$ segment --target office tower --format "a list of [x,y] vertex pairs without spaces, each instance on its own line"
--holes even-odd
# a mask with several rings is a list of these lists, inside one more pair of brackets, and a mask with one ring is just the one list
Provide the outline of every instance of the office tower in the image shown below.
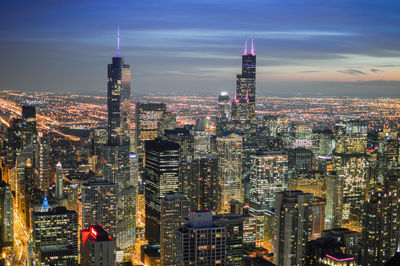
[[216,136],[221,136],[222,132],[224,132],[228,131],[228,124],[230,119],[231,111],[231,102],[229,94],[226,92],[221,92],[221,93],[218,98],[218,102],[216,118]]
[[135,133],[136,139],[136,153],[138,153],[141,161],[144,160],[144,146],[146,140],[153,140],[158,137],[158,128],[166,112],[166,105],[163,103],[137,103],[136,106],[135,121],[136,129]]
[[194,137],[188,128],[177,128],[173,130],[165,130],[164,133],[166,139],[172,142],[179,144],[180,148],[180,156],[179,160],[180,164],[179,171],[179,178],[180,186],[179,190],[187,195],[187,191],[189,188],[189,177],[186,172],[184,168],[193,160],[194,148]]
[[40,263],[47,265],[77,265],[78,261],[78,216],[76,212],[67,210],[65,207],[58,207],[51,209],[47,212],[35,212],[33,215],[33,240],[36,252],[39,258]]
[[336,242],[340,243],[344,250],[344,253],[347,254],[354,256],[357,256],[359,247],[359,241],[361,238],[361,233],[344,228],[333,228],[335,229],[326,230],[322,231],[322,238],[331,238],[335,239]]
[[23,144],[25,146],[29,144],[33,144],[36,142],[37,132],[36,114],[36,110],[34,106],[22,106],[22,120],[21,129]]
[[308,242],[306,248],[305,265],[313,265],[311,266],[321,265],[320,262],[325,258],[327,254],[334,254],[341,253],[341,243],[334,240],[336,239],[332,238],[327,237],[329,238],[319,238],[312,240]]
[[81,257],[81,265],[95,266],[96,265],[103,266],[107,266],[114,265],[115,261],[115,242],[113,238],[99,225],[94,225],[85,230],[81,230],[81,235],[80,233],[81,241],[81,247],[80,251]]
[[111,183],[106,181],[94,181],[81,185],[81,206],[82,224],[82,228],[88,228],[95,225],[100,224],[105,231],[112,236],[115,236],[116,232],[116,222],[117,208],[116,191],[116,187],[115,183]]
[[312,168],[313,154],[311,150],[302,147],[289,150],[288,153],[289,157],[288,160],[289,169],[293,171],[302,170],[311,170]]
[[164,198],[161,201],[161,210],[160,233],[161,231],[160,240],[160,248],[161,260],[163,265],[176,265],[176,249],[175,242],[176,230],[183,225],[184,219],[188,216],[188,211],[189,203],[183,193],[177,192],[171,192],[166,194]]
[[37,185],[42,191],[46,192],[48,190],[51,181],[50,172],[49,168],[50,168],[50,143],[49,133],[43,131],[38,133],[38,149],[37,151],[38,157],[36,161],[39,167],[38,166],[39,174],[39,182]]
[[250,183],[249,200],[261,210],[273,210],[275,206],[275,196],[277,192],[288,190],[288,154],[284,151],[259,151],[251,156]]
[[235,199],[239,201],[243,201],[242,180],[242,165],[243,143],[243,139],[241,134],[232,132],[224,132],[221,137],[217,137],[218,165],[219,170],[218,174],[221,181],[221,211],[228,212],[228,205],[231,200]]
[[56,166],[56,198],[57,200],[61,200],[64,199],[64,181],[62,165],[59,161]]
[[275,263],[279,265],[303,265],[305,260],[306,244],[311,239],[312,231],[312,201],[313,195],[309,193],[304,193],[301,191],[285,191],[283,192],[278,192],[276,196],[276,231],[275,254]]
[[[317,134],[319,135],[319,139],[318,144],[315,148],[319,150],[317,151],[319,152],[315,153],[316,155],[327,156],[332,154],[333,148],[333,144],[332,146],[333,140],[333,134],[331,130],[329,129],[323,129],[325,130],[313,131],[313,134]],[[313,146],[314,147],[314,143]]]
[[179,144],[165,140],[159,139],[154,140],[149,140],[145,142],[145,171],[144,175],[145,191],[145,211],[146,215],[145,222],[146,229],[145,230],[146,238],[150,244],[160,244],[160,229],[161,201],[168,192],[177,192],[179,187],[179,165],[180,149]]
[[12,246],[14,239],[14,225],[13,218],[14,220],[13,211],[13,202],[11,189],[10,185],[4,182],[5,181],[0,181],[0,218],[1,238],[1,242],[3,247],[8,246]]
[[342,214],[343,194],[344,178],[343,173],[337,172],[327,172],[326,191],[326,209],[325,224],[325,228],[329,229],[333,228],[337,228],[342,226]]
[[242,74],[236,76],[236,86],[235,95],[232,104],[232,121],[234,122],[236,130],[245,133],[255,132],[257,121],[255,113],[256,87],[256,59],[254,47],[252,38],[251,45],[251,52],[249,53],[247,49],[247,38],[246,40],[244,52],[242,58]]
[[364,204],[362,224],[362,230],[361,251],[360,256],[362,265],[382,265],[394,255],[398,249],[399,241],[399,221],[400,217],[399,198],[396,193],[387,193],[380,191],[376,191],[371,194],[369,199]]
[[193,143],[193,159],[197,160],[203,158],[210,157],[211,155],[211,145],[210,140],[211,136],[209,132],[207,131],[202,130],[198,130],[196,127],[195,129],[192,133],[194,138]]
[[209,210],[215,212],[220,209],[221,199],[221,189],[220,180],[218,176],[218,163],[217,159],[202,158],[199,162],[200,164],[199,170],[200,170],[199,186],[198,197],[199,206],[198,207],[199,210]]
[[176,128],[177,127],[176,118],[176,114],[169,111],[165,111],[167,112],[162,113],[161,118],[158,123],[158,137],[163,137],[164,135],[164,131],[167,130],[172,130]]
[[32,225],[32,216],[34,200],[34,169],[32,164],[29,158],[26,162],[24,169],[23,179],[21,180],[20,187],[20,208],[22,212],[22,217],[24,217],[25,226],[30,229]]
[[216,225],[213,223],[212,212],[200,211],[198,212],[189,212],[188,219],[188,223],[177,230],[176,245],[177,265],[226,265],[226,227]]
[[323,198],[319,197],[315,197],[313,198],[312,207],[313,214],[312,219],[312,239],[316,239],[321,237],[321,233],[325,228],[325,218],[326,200]]

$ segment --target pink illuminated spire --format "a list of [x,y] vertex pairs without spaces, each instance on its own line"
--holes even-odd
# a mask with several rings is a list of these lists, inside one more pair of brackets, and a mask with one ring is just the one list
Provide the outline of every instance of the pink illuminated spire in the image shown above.
[[251,40],[251,53],[254,57],[255,54],[255,50],[254,47],[253,38]]
[[247,47],[247,38],[246,36],[244,51],[243,50],[243,55],[247,55],[248,54]]
[[118,25],[117,41],[117,56],[120,57],[120,29]]
[[236,93],[236,89],[235,91],[234,98],[234,102],[237,103],[240,101],[237,99]]

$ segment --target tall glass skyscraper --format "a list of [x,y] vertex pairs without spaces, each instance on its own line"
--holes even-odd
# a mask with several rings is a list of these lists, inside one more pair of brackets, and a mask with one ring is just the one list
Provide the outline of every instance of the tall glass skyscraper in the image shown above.
[[251,50],[249,54],[247,47],[247,40],[246,38],[245,46],[242,58],[242,74],[237,75],[236,82],[236,86],[235,95],[232,104],[232,119],[235,125],[236,129],[244,133],[249,132],[255,131],[256,127],[255,105],[256,81],[256,60],[255,51],[252,38],[251,43]]
[[128,251],[129,247],[133,246],[135,242],[135,215],[132,215],[135,211],[136,200],[135,189],[130,182],[130,131],[129,127],[130,107],[130,91],[131,77],[130,66],[124,63],[124,59],[120,56],[119,41],[119,29],[118,32],[118,43],[117,56],[112,58],[112,64],[108,64],[108,77],[107,84],[108,88],[107,99],[108,115],[107,138],[107,144],[104,145],[102,157],[103,163],[103,180],[116,184],[116,193],[117,209],[115,234],[117,251]]

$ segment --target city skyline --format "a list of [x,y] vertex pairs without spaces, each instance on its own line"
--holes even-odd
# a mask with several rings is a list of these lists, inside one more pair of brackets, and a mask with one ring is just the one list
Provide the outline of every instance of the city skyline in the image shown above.
[[[7,3],[2,12],[1,40],[2,54],[1,89],[36,89],[54,91],[71,91],[104,95],[104,68],[109,58],[117,53],[117,27],[121,26],[121,51],[132,68],[133,96],[151,92],[199,94],[227,91],[232,95],[235,87],[233,75],[239,72],[239,57],[246,37],[254,38],[258,61],[257,75],[258,79],[257,90],[259,95],[298,96],[320,96],[397,97],[400,80],[397,74],[400,68],[399,61],[398,35],[396,27],[398,4],[393,1],[381,3],[374,1],[353,2],[341,1],[322,6],[316,5],[310,1],[304,1],[300,4],[283,1],[251,1],[244,6],[242,2],[216,3],[210,1],[184,2],[178,0],[168,4],[151,1],[145,4],[124,2],[120,3],[98,2],[94,5],[90,3],[66,2],[50,3],[46,1]],[[22,74],[25,79],[17,79]],[[24,20],[33,22],[28,24]]]

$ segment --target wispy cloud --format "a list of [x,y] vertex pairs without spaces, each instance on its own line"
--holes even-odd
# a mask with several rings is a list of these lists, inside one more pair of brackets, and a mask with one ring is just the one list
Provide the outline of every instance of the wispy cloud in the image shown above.
[[360,70],[354,69],[347,69],[343,70],[339,70],[338,72],[351,75],[367,75],[366,73]]
[[375,68],[373,68],[369,70],[372,71],[370,72],[377,73],[381,72],[383,71]]

